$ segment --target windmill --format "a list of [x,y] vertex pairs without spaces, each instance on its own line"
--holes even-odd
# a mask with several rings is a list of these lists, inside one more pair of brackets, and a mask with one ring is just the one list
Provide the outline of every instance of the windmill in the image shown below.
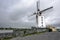
[[39,1],[37,1],[37,12],[34,13],[30,16],[35,15],[36,15],[36,21],[37,27],[44,28],[46,27],[44,21],[44,16],[42,16],[42,13],[53,8],[53,6],[47,8],[41,11],[40,12],[39,5]]

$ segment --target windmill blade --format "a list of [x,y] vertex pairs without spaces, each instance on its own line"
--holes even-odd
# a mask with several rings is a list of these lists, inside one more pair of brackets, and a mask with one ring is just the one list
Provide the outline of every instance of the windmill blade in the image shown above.
[[39,9],[38,2],[37,0],[37,11]]
[[31,14],[33,15],[27,16],[29,17],[37,14],[35,13]]
[[36,23],[38,27],[38,16],[36,14]]
[[47,8],[39,12],[41,12],[41,13],[51,9],[53,8],[53,6],[48,8]]

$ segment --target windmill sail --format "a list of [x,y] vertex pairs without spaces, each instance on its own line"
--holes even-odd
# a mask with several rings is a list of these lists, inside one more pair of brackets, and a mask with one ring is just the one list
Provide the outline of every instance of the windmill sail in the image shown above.
[[39,6],[39,1],[37,1],[37,11],[40,11]]
[[38,16],[36,14],[36,23],[38,27]]
[[41,11],[40,12],[40,13],[44,12],[53,8],[53,6],[48,8],[47,8]]

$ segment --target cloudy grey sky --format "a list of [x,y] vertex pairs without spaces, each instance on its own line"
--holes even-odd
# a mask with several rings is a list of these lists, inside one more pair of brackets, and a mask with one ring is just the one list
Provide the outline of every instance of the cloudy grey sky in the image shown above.
[[[23,27],[21,26],[25,27],[29,27],[34,26],[36,25],[35,20],[35,16],[27,17],[30,15],[34,13],[35,11],[36,13],[36,1],[38,0],[0,0],[0,27]],[[51,6],[55,7],[51,10],[53,11],[47,11],[43,13],[45,17],[46,26],[48,24],[53,25],[59,27],[60,25],[60,4],[59,6],[60,2],[59,0],[40,0],[40,8],[39,6],[40,10],[41,10],[45,9]]]

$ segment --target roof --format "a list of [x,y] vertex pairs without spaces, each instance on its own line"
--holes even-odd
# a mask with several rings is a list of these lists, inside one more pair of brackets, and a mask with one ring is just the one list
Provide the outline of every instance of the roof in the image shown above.
[[12,30],[0,30],[0,33],[12,33],[14,31]]

